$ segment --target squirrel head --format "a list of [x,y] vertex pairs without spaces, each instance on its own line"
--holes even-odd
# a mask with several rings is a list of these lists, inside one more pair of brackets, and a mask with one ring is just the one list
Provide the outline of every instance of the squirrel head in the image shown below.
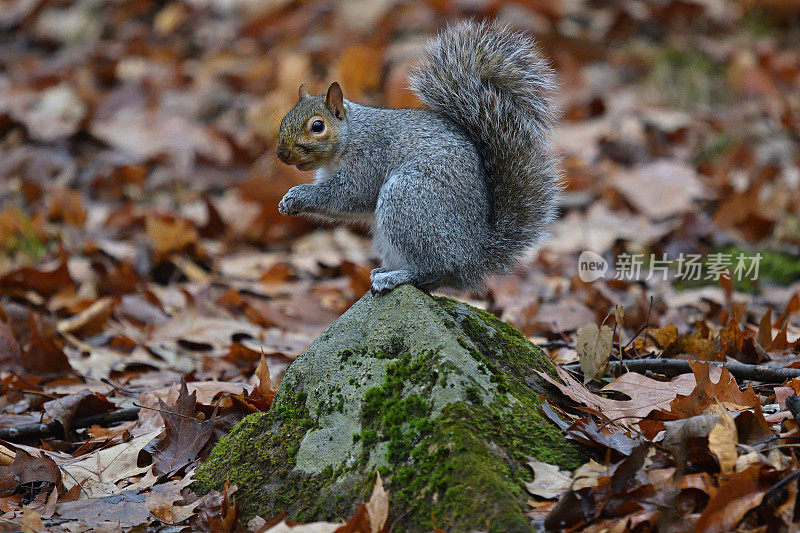
[[344,149],[347,127],[346,109],[342,91],[338,83],[333,82],[325,95],[310,95],[305,84],[299,87],[299,101],[286,115],[281,121],[277,151],[278,157],[285,163],[296,166],[301,170],[311,170],[319,168],[334,160]]

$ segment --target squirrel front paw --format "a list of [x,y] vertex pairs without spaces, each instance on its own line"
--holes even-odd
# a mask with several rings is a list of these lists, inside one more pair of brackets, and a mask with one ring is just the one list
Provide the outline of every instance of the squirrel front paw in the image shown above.
[[280,213],[291,216],[299,214],[306,210],[306,203],[303,199],[303,193],[302,186],[295,186],[290,189],[279,202],[278,209]]

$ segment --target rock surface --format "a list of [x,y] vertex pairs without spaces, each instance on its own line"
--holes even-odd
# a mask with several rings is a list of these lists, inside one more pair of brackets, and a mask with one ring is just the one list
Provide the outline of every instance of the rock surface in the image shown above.
[[550,361],[518,331],[489,314],[448,298],[434,298],[410,286],[403,286],[384,296],[366,295],[334,323],[288,369],[271,411],[248,416],[219,444],[196,475],[195,491],[219,490],[227,479],[236,484],[244,522],[256,515],[271,519],[285,511],[287,518],[300,522],[346,520],[369,495],[379,470],[390,492],[390,522],[397,520],[394,531],[431,531],[434,526],[449,531],[524,531],[533,530],[526,512],[524,483],[533,480],[526,456],[569,469],[581,465],[582,452],[539,412],[540,395],[553,392],[533,370],[555,373]]

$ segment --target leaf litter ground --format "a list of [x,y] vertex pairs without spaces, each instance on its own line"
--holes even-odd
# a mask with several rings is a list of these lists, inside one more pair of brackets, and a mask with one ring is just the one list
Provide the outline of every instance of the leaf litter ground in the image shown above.
[[[746,379],[702,362],[727,361],[780,369],[800,368],[800,185],[800,65],[797,2],[744,3],[682,2],[603,3],[435,2],[309,2],[171,2],[10,0],[0,10],[0,468],[0,527],[11,530],[60,531],[181,528],[203,531],[377,531],[392,528],[382,482],[348,524],[294,525],[277,516],[239,525],[235,486],[198,500],[187,489],[193,470],[219,438],[247,413],[267,410],[288,364],[368,288],[375,261],[366,233],[280,216],[275,206],[286,189],[308,178],[271,157],[280,116],[293,104],[298,85],[308,81],[317,91],[336,78],[353,100],[396,107],[419,105],[404,79],[423,40],[446,21],[460,16],[497,17],[536,35],[563,79],[558,99],[565,118],[554,139],[567,173],[563,215],[553,228],[554,237],[511,277],[490,280],[487,292],[455,295],[500,315],[548,350],[561,369],[559,386],[572,408],[545,407],[546,413],[566,434],[590,448],[593,459],[573,473],[531,461],[530,517],[553,529],[742,531],[797,528],[799,377]],[[758,279],[678,280],[680,253],[698,255],[707,271],[715,255],[762,254]],[[578,276],[578,256],[588,249],[612,266],[631,253],[668,259],[665,276],[616,277],[617,269],[590,283]],[[678,376],[663,361],[689,361]]]

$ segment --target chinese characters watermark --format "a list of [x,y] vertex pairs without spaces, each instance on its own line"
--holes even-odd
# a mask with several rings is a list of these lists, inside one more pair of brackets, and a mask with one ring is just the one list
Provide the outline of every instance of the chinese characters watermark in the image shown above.
[[[757,280],[761,258],[761,253],[747,254],[743,253],[735,254],[717,252],[706,255],[681,253],[676,257],[669,258],[667,254],[622,253],[615,258],[613,274],[609,276],[615,280],[633,281],[672,280],[717,282],[724,277],[738,281]],[[605,277],[609,269],[608,262],[600,255],[591,251],[585,251],[580,254],[578,261],[578,271],[581,281],[590,282]]]

